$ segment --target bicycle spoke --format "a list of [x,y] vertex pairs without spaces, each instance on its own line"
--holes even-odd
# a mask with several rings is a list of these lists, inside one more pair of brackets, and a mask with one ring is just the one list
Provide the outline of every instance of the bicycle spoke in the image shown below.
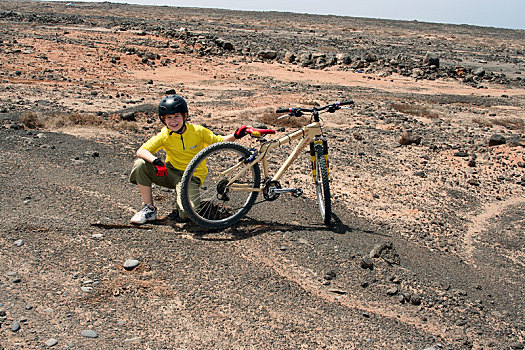
[[[219,143],[208,147],[196,156],[188,166],[183,177],[182,194],[183,205],[188,214],[193,221],[204,227],[219,228],[230,226],[244,216],[253,204],[258,193],[253,190],[258,189],[260,182],[260,171],[257,165],[245,169],[247,165],[240,161],[249,155],[249,151],[241,145],[233,143]],[[208,172],[198,195],[190,196],[188,192],[188,180],[189,176],[205,166]]]

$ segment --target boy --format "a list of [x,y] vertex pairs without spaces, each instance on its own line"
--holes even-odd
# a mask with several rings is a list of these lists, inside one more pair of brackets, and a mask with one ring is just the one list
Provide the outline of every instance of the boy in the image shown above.
[[[180,182],[185,169],[194,156],[207,145],[224,141],[233,141],[246,135],[246,125],[240,127],[232,134],[225,136],[216,135],[210,130],[198,125],[194,125],[186,122],[188,115],[188,109],[186,101],[179,95],[171,95],[164,98],[159,104],[159,117],[161,121],[165,125],[159,133],[151,138],[136,151],[137,158],[129,178],[130,182],[137,184],[144,205],[142,209],[131,218],[131,222],[135,224],[142,224],[157,219],[157,209],[154,205],[152,191],[152,183],[169,188],[176,188],[178,220],[187,220],[187,215],[183,210],[180,195]],[[198,174],[192,180],[190,191],[198,191],[204,178],[197,178]],[[166,152],[166,163],[153,155],[161,149]],[[206,169],[203,169],[202,176],[205,177]]]

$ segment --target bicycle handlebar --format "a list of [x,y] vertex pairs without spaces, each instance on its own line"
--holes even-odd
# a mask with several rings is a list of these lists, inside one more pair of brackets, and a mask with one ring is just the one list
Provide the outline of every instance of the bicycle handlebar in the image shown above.
[[288,113],[291,115],[302,115],[301,112],[312,112],[321,111],[327,109],[331,109],[331,111],[334,111],[342,106],[346,105],[350,105],[354,104],[354,101],[350,100],[346,100],[348,101],[336,102],[322,107],[306,108],[300,108],[302,107],[294,108],[289,108],[277,109],[276,108],[275,113]]
[[287,108],[283,109],[276,109],[275,113],[283,113],[292,112],[293,108]]
[[262,136],[262,135],[271,134],[275,134],[276,132],[275,130],[269,129],[258,129],[250,127],[248,127],[247,129],[246,127],[246,132],[254,137],[258,138]]

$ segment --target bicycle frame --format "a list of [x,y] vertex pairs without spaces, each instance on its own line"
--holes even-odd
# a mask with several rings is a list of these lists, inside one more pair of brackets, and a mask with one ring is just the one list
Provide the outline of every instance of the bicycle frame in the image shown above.
[[[299,198],[304,192],[299,188],[282,188],[279,181],[306,147],[310,146],[308,151],[312,165],[312,173],[316,197],[324,224],[329,225],[332,213],[327,140],[323,133],[322,123],[320,117],[320,113],[332,113],[354,102],[349,100],[330,104],[322,107],[304,108],[288,108],[276,109],[274,113],[287,113],[277,118],[292,117],[300,117],[307,113],[313,118],[309,124],[274,140],[260,139],[259,147],[248,149],[242,145],[230,142],[213,144],[199,152],[189,164],[182,177],[181,198],[183,207],[192,221],[202,227],[217,229],[228,227],[236,223],[246,215],[254,204],[260,192],[268,202],[275,200],[282,194],[288,194]],[[198,167],[210,160],[207,182],[200,187],[204,190],[199,192],[199,205],[194,204],[195,198],[190,187],[192,177]],[[278,164],[268,162],[270,153],[277,148],[291,143],[297,141],[291,152],[285,156],[277,157]],[[268,134],[274,134],[275,130],[247,128],[245,132],[256,138]],[[274,164],[278,168],[274,174]]]
[[[321,122],[315,121],[298,130],[275,140],[269,141],[262,144],[254,159],[247,163],[243,161],[231,168],[225,171],[220,175],[227,177],[235,170],[244,166],[234,177],[229,180],[228,185],[230,190],[243,191],[252,191],[261,192],[265,186],[263,182],[259,188],[244,187],[240,185],[231,185],[254,165],[258,163],[262,164],[264,179],[269,179],[268,158],[268,154],[273,150],[284,145],[288,144],[297,139],[302,139],[290,154],[271,179],[271,181],[279,181],[280,179],[290,166],[300,154],[300,151],[305,148],[307,144],[318,139],[322,136]],[[313,175],[315,181],[315,169],[313,169]]]

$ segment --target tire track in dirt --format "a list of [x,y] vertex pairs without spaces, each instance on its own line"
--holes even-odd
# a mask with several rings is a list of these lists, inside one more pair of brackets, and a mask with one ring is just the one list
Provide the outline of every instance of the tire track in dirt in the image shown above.
[[84,195],[94,197],[105,201],[121,209],[129,212],[133,215],[137,210],[128,205],[120,203],[113,197],[111,195],[88,189],[75,185],[73,185],[68,188]]
[[238,254],[248,261],[260,266],[265,266],[274,271],[282,277],[296,284],[308,292],[328,302],[339,304],[350,310],[357,310],[362,313],[374,314],[392,321],[393,322],[399,322],[413,328],[436,337],[448,338],[455,336],[454,329],[448,328],[446,332],[442,330],[442,325],[436,321],[428,320],[424,323],[418,316],[407,315],[394,307],[382,304],[374,301],[361,299],[357,296],[353,296],[351,292],[344,290],[344,294],[337,293],[337,288],[328,289],[320,284],[316,279],[316,273],[306,267],[297,264],[276,253],[278,249],[269,239],[265,239],[264,242],[254,242],[254,240],[246,240],[237,242],[236,246],[239,250]]
[[[476,249],[475,245],[477,241],[477,237],[483,232],[488,230],[491,224],[490,220],[500,215],[508,208],[517,205],[525,203],[525,198],[521,197],[516,197],[500,202],[487,204],[482,209],[480,213],[471,217],[471,223],[468,228],[464,238],[464,246],[463,259],[467,262],[477,267],[474,256],[474,253]],[[524,266],[523,262],[520,261],[513,257],[506,255],[507,258],[511,260],[516,264]],[[518,252],[522,258],[523,257],[522,253]]]

